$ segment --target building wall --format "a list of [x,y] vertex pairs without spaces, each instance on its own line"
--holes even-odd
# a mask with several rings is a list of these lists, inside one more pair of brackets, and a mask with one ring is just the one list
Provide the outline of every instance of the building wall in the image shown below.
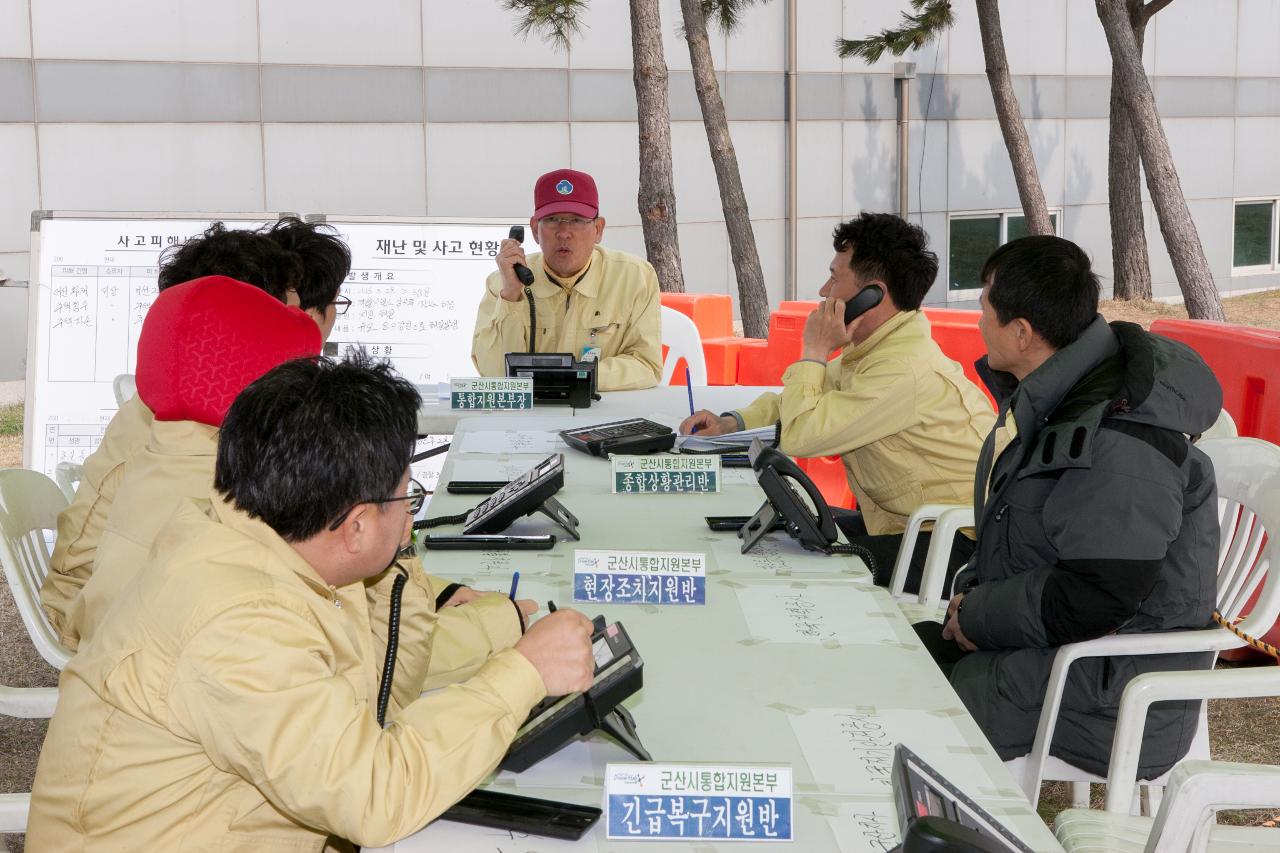
[[[331,0],[0,0],[0,275],[27,280],[30,210],[281,210],[330,213],[528,218],[533,177],[549,168],[568,164],[598,177],[612,246],[643,251],[635,200],[638,168],[627,5],[619,0],[595,0],[573,48],[562,52],[513,34],[513,19],[495,0],[373,0],[360,4]],[[1274,0],[1195,0],[1160,12],[1148,32],[1145,56],[1188,200],[1219,286],[1225,292],[1276,285],[1277,275],[1231,277],[1232,199],[1280,194],[1280,170],[1272,143],[1280,127],[1280,9]],[[893,56],[869,66],[834,55],[836,36],[861,36],[893,23],[907,3],[877,0],[803,0],[798,5],[799,295],[811,295],[825,278],[832,226],[862,209],[896,210],[897,178]],[[1049,205],[1060,211],[1062,234],[1083,244],[1110,277],[1106,158],[1109,55],[1092,4],[1075,0],[1001,0],[1005,42]],[[994,114],[971,5],[956,4],[957,24],[947,37],[909,57],[919,66],[912,93],[910,192],[912,216],[928,230],[944,264],[930,303],[946,302],[949,214],[1017,209],[1017,196]],[[785,0],[753,8],[733,38],[711,37],[771,299],[783,295],[785,182]],[[735,293],[722,215],[675,0],[662,0],[681,249],[689,290]],[[1177,295],[1176,284],[1148,203],[1149,237],[1156,295]]]

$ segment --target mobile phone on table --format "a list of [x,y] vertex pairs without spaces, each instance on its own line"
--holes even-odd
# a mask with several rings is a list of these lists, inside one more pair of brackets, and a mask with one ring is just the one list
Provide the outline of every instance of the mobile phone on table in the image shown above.
[[[708,526],[712,531],[723,532],[736,532],[746,525],[750,520],[750,516],[708,516],[704,518]],[[785,526],[785,522],[780,518],[770,530],[782,530]]]
[[493,550],[498,549],[529,550],[549,550],[557,543],[557,538],[554,534],[535,535],[473,534],[471,535],[428,535],[418,541],[423,548],[432,549]]
[[600,808],[487,790],[475,790],[440,815],[441,819],[539,836],[576,841],[598,820],[602,813]]

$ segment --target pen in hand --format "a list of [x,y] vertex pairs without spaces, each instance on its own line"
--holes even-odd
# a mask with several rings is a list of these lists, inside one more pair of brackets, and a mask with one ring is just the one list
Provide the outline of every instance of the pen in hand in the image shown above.
[[[686,365],[685,371],[686,377],[686,385],[688,397],[690,416],[692,417],[696,411],[693,398],[691,375],[690,368]],[[692,434],[697,432],[697,427],[692,425],[690,432]]]
[[509,595],[509,599],[514,602],[517,590],[520,575],[518,571],[514,571],[513,574]]

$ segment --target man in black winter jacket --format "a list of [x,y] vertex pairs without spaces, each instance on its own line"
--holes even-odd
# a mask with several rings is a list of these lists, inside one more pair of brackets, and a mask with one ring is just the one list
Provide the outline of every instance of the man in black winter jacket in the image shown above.
[[[924,622],[916,628],[1002,759],[1025,755],[1031,747],[1056,647],[1109,634],[1197,629],[1210,624],[1214,603],[1219,534],[1213,464],[1188,440],[1212,426],[1221,408],[1221,387],[1199,356],[1183,345],[1123,322],[1108,324],[1097,313],[1098,281],[1080,247],[1059,237],[1037,236],[1012,241],[998,249],[984,264],[980,328],[989,352],[978,366],[1001,405],[996,426],[983,445],[975,479],[976,553],[958,577],[944,626]],[[1208,654],[1086,658],[1070,670],[1051,753],[1086,771],[1105,775],[1120,696],[1129,679],[1145,671],[1201,668],[1209,664]],[[1186,753],[1195,729],[1198,702],[1157,704],[1148,720],[1139,767],[1144,776],[1162,773]]]

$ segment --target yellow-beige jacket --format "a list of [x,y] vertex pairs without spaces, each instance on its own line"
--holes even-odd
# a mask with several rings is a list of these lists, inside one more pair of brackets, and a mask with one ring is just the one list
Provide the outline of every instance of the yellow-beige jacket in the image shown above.
[[[98,546],[91,576],[67,608],[62,641],[73,649],[94,633],[113,601],[143,568],[153,545],[181,498],[204,499],[212,487],[217,446],[217,428],[191,421],[153,421],[145,444],[120,468],[123,472]],[[436,613],[435,598],[448,582],[426,576],[420,560],[414,556],[399,562],[409,579],[402,595],[401,622],[405,636],[420,637],[421,642],[401,642],[393,697],[398,705],[407,703],[426,686],[441,686],[471,675],[492,653],[513,645],[521,634],[517,611],[503,595],[486,596],[461,607],[448,607]],[[366,583],[376,646],[380,653],[385,647],[391,588],[395,572],[390,571]]]
[[797,361],[784,372],[782,394],[765,394],[737,413],[746,428],[756,428],[781,420],[781,450],[791,455],[805,457],[841,455],[851,490],[871,535],[902,533],[911,512],[925,503],[966,504],[971,503],[978,452],[995,419],[987,398],[938,347],[931,337],[929,320],[918,310],[896,314],[861,344],[846,346],[840,358],[823,365],[813,361]]
[[[600,348],[597,384],[600,391],[631,390],[656,386],[662,372],[660,300],[656,273],[647,261],[627,253],[596,246],[585,275],[568,291],[547,277],[541,252],[527,256],[528,266],[536,278],[531,286],[537,323],[536,348],[538,352],[570,352],[580,358],[585,348]],[[482,376],[505,376],[505,353],[528,351],[530,320],[527,298],[514,303],[501,298],[502,275],[496,270],[486,280],[486,294],[481,298],[473,339],[472,361]]]
[[94,559],[101,534],[123,475],[126,461],[144,445],[153,419],[152,413],[136,395],[124,403],[109,423],[98,447],[84,461],[82,478],[71,503],[58,517],[55,545],[50,564],[50,571],[40,590],[42,605],[54,628],[66,637],[68,610],[92,572]]
[[212,495],[205,502],[183,500],[156,542],[151,562],[114,600],[109,615],[62,673],[58,705],[42,750],[32,800],[26,843],[31,850],[321,851],[329,834],[366,846],[382,846],[415,831],[475,786],[494,768],[530,710],[546,693],[536,669],[514,648],[494,654],[470,680],[417,699],[379,728],[374,712],[378,675],[365,586],[331,587],[274,531]]

